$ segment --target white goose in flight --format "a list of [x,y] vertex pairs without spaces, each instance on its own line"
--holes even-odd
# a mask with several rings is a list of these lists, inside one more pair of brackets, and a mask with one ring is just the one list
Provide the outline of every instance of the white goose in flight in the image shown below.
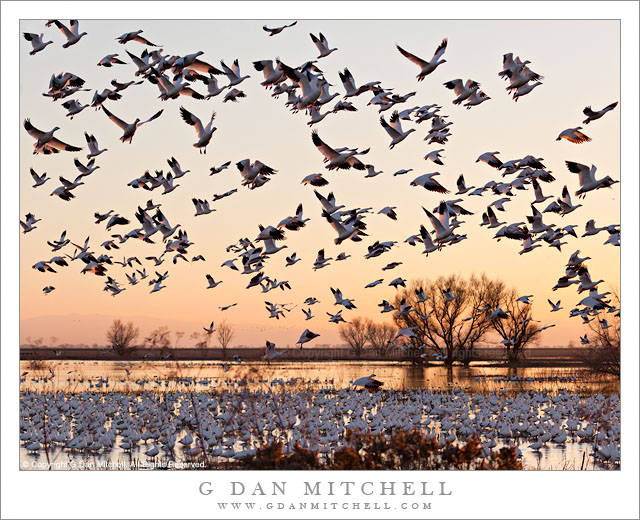
[[74,164],[82,176],[87,176],[95,171],[101,167],[99,166],[94,166],[95,162],[95,159],[91,159],[86,165],[82,164],[77,158],[74,158]]
[[[318,251],[316,259],[314,262],[313,269],[314,271],[325,267],[329,265],[329,261],[333,259],[332,257],[325,257],[324,248]],[[305,301],[306,305],[311,305],[306,300]]]
[[314,190],[314,193],[322,205],[324,210],[329,214],[333,214],[338,210],[345,207],[344,205],[337,206],[335,203],[335,197],[332,191],[326,198],[320,194],[317,190]]
[[210,208],[209,201],[195,198],[193,198],[192,201],[195,207],[196,211],[194,216],[198,216],[205,215],[209,214],[216,210]]
[[343,305],[347,309],[353,309],[357,307],[351,302],[356,301],[353,299],[348,299],[344,298],[340,289],[336,289],[330,288],[335,299],[334,305]]
[[266,342],[265,353],[263,359],[269,361],[277,358],[285,354],[286,354],[287,350],[283,350],[277,351],[275,347],[277,346],[273,343],[267,340]]
[[423,211],[425,212],[436,232],[436,241],[441,241],[452,235],[453,231],[449,223],[449,213],[446,209],[446,204],[442,201],[439,208],[440,213],[439,218],[435,216],[425,208],[422,207]]
[[85,139],[87,143],[89,150],[90,154],[87,154],[87,159],[90,159],[99,155],[108,150],[109,149],[100,149],[97,140],[94,135],[85,132]]
[[209,327],[203,327],[203,328],[207,335],[211,335],[215,331],[214,327],[214,323],[212,320]]
[[549,299],[548,298],[548,302],[551,307],[551,311],[549,312],[554,312],[558,311],[562,309],[561,304],[561,300],[559,300],[555,303],[554,303]]
[[110,54],[105,56],[97,63],[97,67],[98,66],[108,67],[107,68],[111,67],[115,64],[127,64],[118,58],[118,54]]
[[377,81],[368,83],[356,88],[355,80],[351,72],[346,68],[345,68],[343,72],[339,72],[339,76],[344,87],[346,92],[344,98],[358,96],[364,92],[376,89],[381,82]]
[[119,118],[113,114],[103,105],[103,110],[109,119],[122,129],[124,133],[120,139],[124,143],[128,141],[131,145],[134,134],[135,135],[137,128],[158,118],[162,114],[163,110],[158,111],[158,112],[145,121],[141,121],[138,117],[134,122],[129,124]]
[[531,203],[534,204],[541,203],[550,198],[553,198],[553,196],[544,196],[541,189],[540,185],[536,179],[534,178],[532,182],[533,188],[534,188],[535,200]]
[[236,103],[234,102],[238,102],[238,98],[245,98],[246,94],[242,91],[238,89],[234,88],[231,88],[224,97],[223,99],[223,103],[230,101]]
[[320,54],[319,53],[318,59],[328,56],[333,52],[339,50],[336,48],[330,48],[327,39],[321,32],[317,38],[314,34],[310,33],[310,36],[314,44],[318,50]]
[[222,283],[222,280],[217,282],[216,282],[210,274],[206,274],[206,278],[208,282],[208,284],[207,289],[211,289],[216,287]]
[[607,176],[601,179],[595,179],[596,166],[592,164],[591,168],[582,164],[570,161],[565,161],[567,167],[570,172],[579,174],[580,189],[574,193],[579,197],[584,198],[587,192],[606,187],[610,187],[620,181],[614,181],[611,177]]
[[440,249],[440,246],[435,245],[432,240],[430,235],[427,231],[423,224],[420,227],[420,236],[424,245],[424,249],[422,253],[428,256],[428,254],[436,251]]
[[[284,29],[295,26],[297,23],[297,21],[292,22],[292,23],[277,27],[273,28],[270,28],[265,25],[263,25],[263,29],[264,31],[269,33],[269,37],[275,36],[276,35],[282,32]],[[266,344],[269,344],[268,340]]]
[[463,106],[468,110],[475,106],[479,105],[488,100],[492,98],[481,90],[475,90],[469,98],[467,98],[467,102]]
[[424,174],[414,179],[410,184],[412,186],[421,186],[427,190],[445,194],[450,192],[443,186],[436,180],[432,178],[435,176],[440,175],[439,171],[432,173]]
[[29,119],[24,119],[24,128],[36,141],[34,144],[34,154],[44,153],[45,154],[57,153],[60,151],[69,151],[76,152],[81,150],[81,148],[67,144],[52,136],[60,127],[54,127],[50,132],[44,132],[33,126]]
[[461,79],[454,79],[443,84],[448,89],[453,90],[457,97],[453,100],[453,104],[458,105],[469,98],[472,94],[478,90],[480,86],[480,84],[470,79],[465,82]]
[[211,117],[207,125],[203,126],[202,121],[196,116],[183,107],[180,107],[180,113],[183,120],[188,124],[195,127],[198,137],[198,141],[192,145],[199,149],[201,153],[206,153],[206,149],[213,135],[217,128],[212,126],[216,113],[212,112]]
[[534,88],[542,84],[543,83],[538,81],[533,83],[528,83],[516,89],[513,93],[513,99],[516,103],[519,98],[530,93]]
[[440,60],[445,52],[448,40],[444,38],[436,50],[431,60],[432,61],[426,61],[410,53],[402,48],[398,44],[396,47],[400,53],[421,69],[417,77],[418,81],[422,81],[426,76],[435,71],[438,66],[447,61],[445,60]]
[[70,26],[69,28],[57,20],[49,20],[46,24],[47,27],[50,27],[53,23],[58,28],[67,39],[67,40],[62,46],[63,48],[67,48],[79,42],[82,37],[88,34],[87,32],[79,33],[79,24],[78,20],[70,20]]
[[[590,219],[585,226],[585,233],[581,235],[581,237],[592,236],[596,235],[602,231],[608,230],[608,227],[597,227],[594,219]],[[572,259],[570,259],[571,265],[583,262],[586,259],[574,259],[572,255]],[[576,260],[580,260],[579,262]]]
[[240,84],[246,79],[250,78],[250,75],[241,76],[240,68],[238,59],[235,59],[230,69],[221,59],[221,65],[223,70],[229,81],[229,88]]
[[275,68],[272,60],[260,60],[253,62],[254,69],[259,72],[263,72],[264,81],[260,84],[265,87],[270,87],[282,81],[283,80],[284,72],[276,66]]
[[365,229],[366,225],[354,215],[351,215],[343,221],[338,219],[324,210],[322,214],[338,234],[338,237],[333,241],[337,245],[348,239],[355,241],[362,241],[360,235],[364,234],[363,229]]
[[440,152],[444,152],[444,149],[437,149],[439,150],[434,150],[428,153],[424,156],[424,160],[430,160],[439,165],[444,165],[444,164],[441,159]]
[[321,174],[317,173],[318,174],[311,174],[306,176],[301,182],[301,184],[314,186],[319,187],[329,184],[329,182]]
[[46,181],[50,180],[49,176],[48,178],[46,172],[41,175],[38,175],[33,168],[30,168],[30,173],[35,183],[35,184],[31,187],[36,188],[43,185]]
[[401,127],[401,122],[396,109],[393,113],[390,119],[389,123],[387,123],[383,116],[380,116],[380,123],[392,140],[389,146],[390,149],[393,149],[395,145],[403,141],[411,132],[415,131],[414,127],[404,132]]
[[285,258],[286,262],[286,267],[289,267],[302,260],[301,258],[297,257],[295,251],[292,255]]
[[592,139],[585,134],[580,131],[583,127],[577,127],[571,128],[565,130],[560,133],[556,140],[557,141],[564,139],[572,143],[579,144],[592,141]]
[[557,202],[560,207],[560,211],[561,217],[572,212],[578,208],[578,207],[582,207],[582,204],[578,204],[574,206],[571,201],[571,198],[567,186],[565,185],[562,192],[562,198],[558,198]]
[[180,95],[192,97],[197,100],[202,100],[206,98],[203,95],[197,92],[191,87],[189,83],[184,83],[184,75],[179,75],[176,81],[172,81],[165,75],[159,72],[154,67],[150,67],[153,76],[149,76],[149,80],[157,85],[160,91],[160,96],[158,96],[161,100],[166,101],[170,99],[177,99]]
[[139,30],[131,32],[125,33],[119,37],[115,38],[120,44],[124,44],[130,41],[134,41],[148,46],[153,46],[158,47],[159,45],[154,44],[140,34],[144,31],[142,30]]
[[592,121],[596,120],[602,117],[609,111],[613,110],[618,104],[618,102],[615,102],[598,111],[593,111],[590,106],[584,107],[583,114],[587,116],[587,119],[583,121],[583,124],[587,124]]
[[501,152],[486,152],[479,156],[475,162],[484,162],[490,166],[498,169],[503,165],[502,161],[495,156]]
[[47,45],[54,43],[53,41],[43,42],[44,37],[43,33],[39,35],[34,33],[23,32],[23,38],[32,44],[32,51],[28,54],[33,55],[45,49]]
[[338,313],[332,314],[328,312],[326,314],[330,317],[329,322],[337,324],[340,323],[347,323],[342,316],[343,309],[342,309],[337,312]]
[[314,339],[315,338],[320,336],[319,334],[311,332],[309,329],[305,329],[302,333],[299,339],[296,343],[296,344],[300,344],[300,348],[302,349],[302,345]]
[[21,226],[24,234],[33,230],[37,228],[33,225],[36,223],[42,220],[40,219],[36,219],[34,214],[30,213],[29,213],[25,216],[25,220],[24,223],[21,219],[20,224]]
[[328,163],[325,167],[329,170],[338,169],[349,169],[353,167],[358,170],[365,170],[365,165],[354,156],[368,153],[368,149],[359,153],[357,149],[342,148],[334,149],[328,146],[319,136],[315,129],[312,133],[312,140],[317,149],[325,158],[324,162]]

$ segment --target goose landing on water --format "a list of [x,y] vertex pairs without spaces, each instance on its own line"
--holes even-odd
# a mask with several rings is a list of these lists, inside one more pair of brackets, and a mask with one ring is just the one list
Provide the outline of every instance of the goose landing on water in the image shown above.
[[373,378],[376,376],[373,372],[370,376],[362,377],[354,381],[352,379],[349,383],[355,386],[359,386],[371,391],[379,389],[384,383]]

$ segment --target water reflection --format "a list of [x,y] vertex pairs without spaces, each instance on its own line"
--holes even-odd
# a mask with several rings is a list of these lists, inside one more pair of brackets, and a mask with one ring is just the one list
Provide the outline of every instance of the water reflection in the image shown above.
[[405,390],[423,388],[434,390],[449,390],[455,386],[467,391],[484,393],[497,391],[520,392],[531,390],[555,391],[565,389],[582,395],[619,393],[619,380],[611,376],[595,374],[586,369],[566,367],[521,368],[486,366],[436,366],[422,367],[406,363],[348,361],[332,362],[249,362],[224,364],[217,362],[161,362],[61,361],[21,361],[21,389],[74,392],[89,390],[134,392],[150,389],[159,391],[192,388],[205,389],[222,382],[243,379],[249,385],[269,385],[274,379],[288,381],[296,379],[302,384],[341,388],[349,386],[349,381],[374,373],[377,379],[384,382],[383,389]]

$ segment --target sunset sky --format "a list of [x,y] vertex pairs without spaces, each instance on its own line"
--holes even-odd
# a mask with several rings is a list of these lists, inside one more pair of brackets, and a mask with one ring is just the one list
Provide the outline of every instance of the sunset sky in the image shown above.
[[[487,205],[499,198],[487,192],[481,197],[461,196],[461,204],[473,212],[458,231],[469,239],[425,257],[421,246],[412,247],[402,241],[419,230],[420,223],[432,229],[420,206],[431,209],[444,199],[456,199],[455,179],[463,172],[467,185],[481,186],[501,174],[484,163],[475,162],[480,153],[498,150],[503,161],[531,155],[540,157],[557,180],[541,187],[545,195],[559,196],[566,183],[575,203],[584,205],[566,217],[545,213],[544,223],[576,224],[579,237],[584,232],[584,224],[594,218],[598,226],[620,224],[620,190],[625,181],[620,171],[620,119],[623,104],[582,130],[594,140],[581,145],[555,139],[562,130],[581,125],[583,108],[590,104],[595,110],[620,100],[619,21],[304,21],[271,38],[262,30],[263,21],[139,21],[80,20],[80,30],[89,33],[76,45],[64,50],[62,33],[44,20],[21,21],[20,31],[44,33],[54,44],[30,57],[31,44],[20,40],[20,121],[29,117],[33,125],[45,131],[59,125],[57,138],[84,149],[79,153],[62,152],[53,156],[33,155],[33,140],[20,125],[20,218],[30,211],[43,220],[28,234],[20,235],[20,341],[55,336],[58,343],[104,343],[105,329],[114,318],[136,321],[143,333],[166,324],[174,331],[186,331],[183,347],[190,333],[226,318],[237,329],[233,345],[262,345],[266,339],[292,346],[306,327],[322,335],[314,343],[340,343],[337,326],[328,322],[326,312],[337,313],[330,287],[340,288],[346,298],[354,298],[357,309],[343,312],[345,319],[366,316],[389,321],[389,314],[380,315],[377,303],[393,299],[392,278],[433,278],[454,273],[485,273],[517,287],[521,294],[534,294],[533,317],[556,327],[543,333],[541,345],[565,345],[585,332],[579,318],[568,319],[569,311],[583,298],[573,288],[551,292],[574,250],[591,257],[588,266],[593,279],[605,279],[604,291],[620,286],[620,249],[603,243],[608,238],[606,231],[593,237],[566,239],[561,252],[545,246],[520,256],[521,242],[492,239],[495,231],[478,226]],[[376,108],[368,105],[371,93],[350,99],[359,111],[331,114],[314,127],[330,146],[371,147],[366,161],[385,173],[366,180],[362,171],[325,171],[321,155],[312,142],[304,113],[294,114],[260,85],[263,73],[255,71],[250,63],[278,57],[291,67],[317,57],[318,53],[308,34],[322,32],[331,46],[340,49],[317,63],[337,93],[345,94],[337,73],[348,66],[358,85],[378,80],[396,93],[417,92],[399,110],[438,102],[452,124],[449,143],[429,146],[423,139],[430,124],[403,121],[403,129],[417,129],[391,151]],[[103,90],[113,78],[123,82],[133,79],[136,70],[125,49],[139,56],[145,47],[135,41],[124,46],[115,41],[116,36],[141,28],[152,42],[162,44],[163,54],[183,55],[203,50],[202,59],[217,67],[222,58],[228,64],[237,58],[243,74],[252,76],[238,87],[248,96],[237,103],[222,103],[224,94],[205,102],[183,97],[165,102],[157,99],[159,89],[148,82],[122,91],[122,99],[104,106],[129,123],[138,117],[145,120],[161,108],[165,110],[160,118],[138,130],[131,145],[119,142],[121,131],[101,111],[89,107],[69,121],[61,104],[43,96],[52,73],[71,72],[85,79],[90,90],[71,97],[89,104],[95,90]],[[125,282],[132,270],[110,265],[108,273],[127,289],[115,298],[103,291],[105,278],[79,274],[84,264],[74,262],[43,275],[30,267],[38,261],[74,251],[71,245],[53,254],[46,241],[57,240],[64,229],[68,238],[81,245],[89,235],[92,252],[112,254],[115,260],[137,255],[152,276],[156,268],[144,256],[159,256],[164,246],[131,240],[109,253],[99,246],[114,233],[125,233],[138,226],[133,213],[151,197],[173,224],[185,229],[194,245],[188,249],[188,258],[202,253],[207,261],[173,265],[169,253],[158,270],[170,272],[165,289],[152,295],[145,281],[133,287]],[[235,255],[224,249],[242,237],[256,239],[259,225],[276,225],[303,203],[305,218],[311,219],[301,231],[285,233],[287,248],[267,260],[264,273],[277,280],[290,280],[292,291],[245,290],[249,277],[219,266]],[[375,209],[366,217],[368,238],[335,246],[336,234],[323,217],[312,188],[299,182],[310,173],[322,173],[330,183],[319,192],[333,192],[339,205]],[[531,61],[530,67],[544,77],[542,85],[514,104],[498,74],[507,51]],[[101,167],[74,191],[76,198],[67,203],[49,194],[59,185],[58,175],[71,180],[79,174],[72,161],[76,156],[85,164],[87,151],[83,133],[95,134],[101,148],[109,149],[95,161]],[[170,195],[133,189],[126,184],[146,171],[168,170],[167,159],[173,156],[189,171]],[[583,202],[574,195],[580,184],[564,164],[565,159],[597,167],[597,177],[609,175],[623,184],[589,193]],[[442,84],[456,78],[476,80],[491,99],[470,111],[452,104],[455,95]],[[196,132],[181,120],[178,107],[184,106],[204,121],[213,110],[217,129],[205,155],[192,146]],[[259,159],[279,172],[264,186],[252,191],[240,185],[241,177],[233,163]],[[447,37],[446,62],[421,83],[415,81],[419,69],[396,50],[395,43],[428,60],[443,38]],[[515,191],[500,220],[523,222],[530,213],[533,190]],[[445,196],[408,185],[420,173],[440,172],[439,180],[451,193]],[[194,218],[193,197],[212,199],[213,194],[237,188],[237,194],[212,204],[216,212]],[[132,223],[105,231],[105,223],[94,225],[93,212],[113,209]],[[322,248],[333,259],[342,251],[353,256],[315,272],[311,269],[318,250]],[[297,307],[278,321],[268,318],[264,301],[287,303]],[[364,260],[367,246],[377,240],[399,243],[381,257]],[[104,68],[95,65],[106,54],[118,53],[127,64]],[[422,160],[433,149],[444,148],[444,167]],[[321,303],[312,307],[315,318],[305,321],[303,299],[314,295]],[[29,168],[53,178],[41,187],[33,189]],[[385,206],[397,206],[396,222],[376,212]],[[232,161],[228,169],[210,178],[209,167]],[[547,299],[561,299],[564,310],[551,314]],[[205,273],[225,283],[207,291]],[[303,260],[291,267],[285,267],[285,256],[295,253]],[[379,270],[393,260],[403,264],[390,272]],[[364,290],[365,284],[384,277],[384,284]],[[413,168],[408,175],[393,177],[395,170]],[[57,290],[46,296],[41,288],[52,284]],[[238,305],[222,313],[217,307],[238,302]],[[270,28],[293,20],[269,21]],[[324,112],[340,99],[339,96],[321,110]],[[552,199],[536,206],[542,211]],[[206,93],[201,82],[193,87]]]

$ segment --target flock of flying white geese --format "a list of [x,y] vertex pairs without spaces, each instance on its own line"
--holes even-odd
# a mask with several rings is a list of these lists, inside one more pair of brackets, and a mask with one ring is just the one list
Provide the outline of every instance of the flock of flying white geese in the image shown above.
[[[52,75],[46,96],[62,104],[70,120],[90,106],[101,112],[122,130],[121,143],[131,143],[138,129],[147,123],[161,124],[162,109],[127,122],[116,115],[115,102],[121,100],[127,88],[157,88],[162,102],[186,96],[205,101],[221,95],[223,102],[241,102],[246,95],[239,87],[251,76],[242,74],[237,58],[230,66],[221,60],[219,67],[204,61],[203,50],[183,56],[168,55],[137,30],[114,38],[125,47],[126,56],[110,54],[96,61],[99,67],[115,67],[132,75],[124,84],[113,79],[109,87],[95,90],[91,103],[83,104],[75,95],[88,90],[83,79],[70,71]],[[334,91],[320,68],[322,59],[336,51],[322,33],[309,35],[319,54],[299,67],[288,65],[277,58],[254,61],[253,68],[264,76],[261,84],[276,98],[285,97],[285,106],[295,113],[307,113],[310,127],[332,114],[358,110],[353,101],[362,95],[372,96],[366,105],[378,108],[380,126],[390,135],[389,148],[398,146],[425,121],[431,125],[425,141],[444,147],[451,136],[452,124],[437,103],[400,109],[416,92],[399,95],[379,81],[358,84],[348,68],[338,72],[344,91]],[[205,261],[202,254],[190,254],[191,242],[184,225],[173,223],[151,198],[135,212],[136,227],[116,235],[111,229],[130,224],[130,218],[111,211],[95,214],[95,224],[104,222],[111,235],[97,247],[90,245],[89,236],[81,246],[68,238],[64,230],[59,239],[46,242],[57,256],[36,262],[32,268],[49,273],[79,259],[81,272],[106,277],[104,289],[114,297],[126,289],[113,273],[115,264],[128,269],[125,277],[132,287],[147,279],[151,294],[162,290],[170,272],[155,269],[171,256],[173,263]],[[497,151],[483,153],[476,159],[501,172],[501,178],[478,187],[468,186],[462,174],[456,181],[455,197],[494,196],[499,198],[487,205],[478,225],[497,230],[494,239],[505,238],[522,241],[521,256],[545,245],[559,249],[571,237],[577,238],[576,225],[559,226],[543,222],[546,214],[567,215],[583,205],[573,203],[568,185],[564,185],[560,198],[543,194],[542,185],[556,180],[540,158],[531,155],[502,162]],[[250,276],[246,289],[261,288],[263,292],[291,289],[290,281],[273,279],[264,272],[268,259],[284,249],[285,232],[298,232],[307,222],[300,203],[294,213],[274,225],[261,226],[255,239],[242,238],[225,249],[235,255],[219,267]],[[432,210],[423,208],[431,229],[421,224],[418,232],[404,240],[413,247],[421,243],[427,256],[466,239],[459,216],[473,214],[462,206],[463,198],[443,200]],[[606,325],[602,312],[618,312],[592,278],[579,249],[573,253],[554,290],[576,285],[579,293],[589,293],[570,312],[588,322],[597,318]],[[358,242],[368,236],[366,218],[373,208],[345,208],[332,192],[324,195],[315,189],[322,216],[336,232],[336,246],[348,240]],[[368,152],[333,142],[314,128],[310,137],[323,160],[326,170],[356,170],[369,179],[383,173],[365,160]],[[75,156],[73,162],[79,173],[73,180],[59,176],[60,184],[50,194],[70,202],[98,168],[99,156],[106,152],[91,131],[85,131],[87,163]],[[542,84],[543,77],[529,67],[531,62],[507,52],[498,73],[508,84],[506,89],[516,102]],[[131,188],[150,192],[161,187],[163,196],[179,188],[176,181],[188,173],[174,156],[168,159],[169,171],[146,172],[128,183]],[[26,118],[22,126],[33,139],[34,154],[76,153],[84,149],[55,136],[61,127],[41,131],[36,120]],[[567,171],[576,174],[579,188],[574,194],[583,201],[587,194],[620,182],[608,176],[597,177],[596,167],[566,160]],[[216,132],[214,112],[199,116],[182,107],[175,107],[186,124],[194,128],[197,139],[192,145],[204,155]],[[235,162],[242,186],[254,191],[270,181],[279,171],[255,158]],[[453,103],[471,109],[491,99],[473,79],[453,79],[443,84],[454,93]],[[444,38],[428,61],[397,45],[398,53],[418,68],[417,82],[423,81],[444,63],[448,40]],[[525,222],[500,221],[498,216],[517,193],[532,188],[535,198]],[[146,266],[135,255],[116,262],[108,253],[125,247],[124,242],[137,239],[149,243],[150,251]],[[438,171],[417,176],[409,185],[444,195],[454,190]],[[65,38],[64,48],[83,43],[78,21],[71,20],[69,26],[55,19],[45,24],[59,28]],[[588,220],[583,237],[605,232],[608,236],[604,244],[620,245],[620,225],[597,226],[594,220]],[[208,200],[192,198],[196,218],[217,211],[212,204],[235,193],[239,187]],[[591,141],[580,126],[561,131],[557,139],[580,145]],[[395,247],[397,241],[376,241],[367,247],[366,259],[380,256]],[[332,259],[320,248],[312,267],[314,271],[349,258],[344,252]],[[43,34],[23,33],[33,48],[30,54],[44,52],[51,43]],[[585,107],[583,126],[597,120],[617,106],[617,101],[599,110]],[[304,176],[301,184],[321,188],[330,183],[321,172]],[[282,304],[265,302],[271,317],[278,319],[293,310]],[[338,289],[331,288],[337,306],[352,310],[356,305]],[[24,234],[33,231],[40,220],[31,212],[20,223]],[[443,166],[443,147],[426,153],[424,159]],[[41,188],[50,178],[30,168],[34,188]],[[296,342],[301,346],[319,336],[306,328]],[[306,320],[314,318],[310,307],[319,300],[312,296],[304,301]],[[296,23],[264,29],[271,38]],[[386,207],[376,212],[396,221],[396,207]],[[208,274],[202,288],[213,289],[222,282]],[[282,354],[268,340],[266,358],[273,359]],[[230,161],[210,168],[210,175],[216,175],[232,165]],[[345,322],[341,311],[335,314],[327,313],[333,323]],[[295,252],[285,258],[288,267],[301,260]],[[497,320],[504,316],[502,309],[487,309]],[[382,312],[400,311],[384,300]],[[397,338],[414,336],[411,328],[400,331]],[[406,281],[400,276],[388,285],[398,288]],[[412,169],[399,169],[393,176],[407,175]],[[402,262],[390,262],[383,270],[392,270]],[[561,303],[549,301],[553,311],[561,310]],[[384,282],[381,278],[365,286],[371,288]],[[42,290],[49,295],[56,287],[49,285]],[[530,305],[531,294],[518,300]],[[537,206],[551,199],[543,210]],[[388,121],[382,113],[391,110]],[[213,321],[206,332],[215,330]],[[331,109],[328,104],[339,97]],[[457,297],[448,293],[447,301]],[[403,129],[409,122],[415,127]],[[56,254],[64,248],[67,254]]]

